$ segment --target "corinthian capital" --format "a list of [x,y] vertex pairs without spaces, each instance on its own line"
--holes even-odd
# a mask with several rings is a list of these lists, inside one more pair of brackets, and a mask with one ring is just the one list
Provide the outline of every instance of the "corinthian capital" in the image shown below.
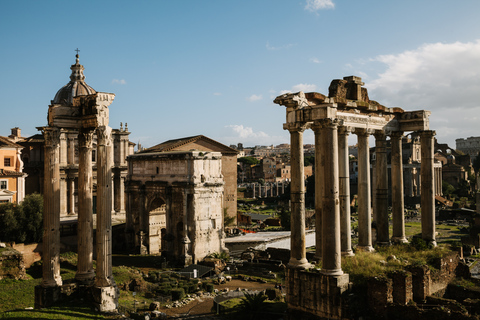
[[59,146],[60,140],[60,132],[59,128],[55,127],[45,127],[42,129],[43,137],[44,135],[45,145],[46,147],[55,148]]
[[100,145],[109,145],[111,142],[111,134],[112,130],[111,127],[107,126],[101,126],[97,128],[97,144]]
[[79,141],[79,147],[82,148],[92,148],[93,146],[93,131],[89,129],[81,129],[78,135]]

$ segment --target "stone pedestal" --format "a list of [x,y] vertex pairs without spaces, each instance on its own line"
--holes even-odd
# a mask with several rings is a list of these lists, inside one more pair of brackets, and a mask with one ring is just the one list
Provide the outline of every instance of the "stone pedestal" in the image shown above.
[[120,295],[119,289],[115,286],[110,286],[106,287],[92,287],[92,292],[95,306],[99,312],[110,312],[114,311],[118,309],[118,299]]
[[287,291],[286,300],[288,308],[289,319],[301,319],[305,318],[310,319],[312,315],[321,319],[344,319],[346,315],[344,314],[345,302],[342,295],[348,290],[349,280],[349,275],[345,274],[337,276],[327,275],[319,273],[287,268],[286,273],[286,280]]
[[61,287],[59,286],[49,287],[45,287],[41,285],[37,285],[39,286],[35,286],[35,295],[34,308],[37,309],[45,308],[53,306],[57,302],[61,299]]

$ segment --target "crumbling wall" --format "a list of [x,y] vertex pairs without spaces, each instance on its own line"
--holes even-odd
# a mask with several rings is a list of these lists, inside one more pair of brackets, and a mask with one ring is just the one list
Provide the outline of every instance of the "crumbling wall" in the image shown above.
[[10,247],[0,248],[0,280],[8,278],[9,279],[13,279],[17,280],[22,279],[26,279],[26,270],[23,257],[21,253],[14,249]]

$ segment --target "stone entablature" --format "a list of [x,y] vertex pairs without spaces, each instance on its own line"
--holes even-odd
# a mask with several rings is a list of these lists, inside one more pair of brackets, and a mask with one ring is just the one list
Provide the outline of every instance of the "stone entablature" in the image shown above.
[[186,265],[199,261],[211,253],[224,251],[223,206],[224,178],[222,174],[222,157],[221,152],[179,151],[163,152],[138,153],[128,157],[129,173],[126,184],[127,200],[127,221],[126,225],[127,243],[137,252],[143,254],[164,254]]

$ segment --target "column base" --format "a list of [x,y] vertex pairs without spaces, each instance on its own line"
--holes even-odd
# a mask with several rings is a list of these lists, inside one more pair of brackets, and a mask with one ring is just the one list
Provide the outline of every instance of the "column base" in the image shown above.
[[95,273],[92,269],[91,271],[85,272],[77,272],[76,276],[75,274],[75,279],[79,284],[89,286],[93,285],[95,278]]
[[373,252],[376,250],[370,245],[366,246],[358,246],[357,245],[356,250],[363,252]]
[[403,236],[401,237],[392,237],[392,242],[393,242],[397,244],[403,244],[408,243],[408,240]]
[[344,256],[355,256],[354,252],[352,251],[354,250],[349,249],[349,250],[341,252],[341,255]]
[[116,285],[104,287],[92,287],[92,292],[95,305],[99,312],[113,312],[117,311],[118,307],[118,299],[120,295],[120,292]]
[[391,244],[391,242],[389,241],[385,241],[387,242],[377,242],[376,244],[379,246],[390,246]]
[[320,272],[321,273],[324,275],[329,276],[340,276],[344,274],[343,270],[341,269],[330,269],[332,270],[325,269],[321,269]]
[[306,258],[304,258],[300,260],[294,258],[290,258],[290,259],[287,265],[288,268],[299,269],[307,269],[312,267],[312,266],[308,261]]

